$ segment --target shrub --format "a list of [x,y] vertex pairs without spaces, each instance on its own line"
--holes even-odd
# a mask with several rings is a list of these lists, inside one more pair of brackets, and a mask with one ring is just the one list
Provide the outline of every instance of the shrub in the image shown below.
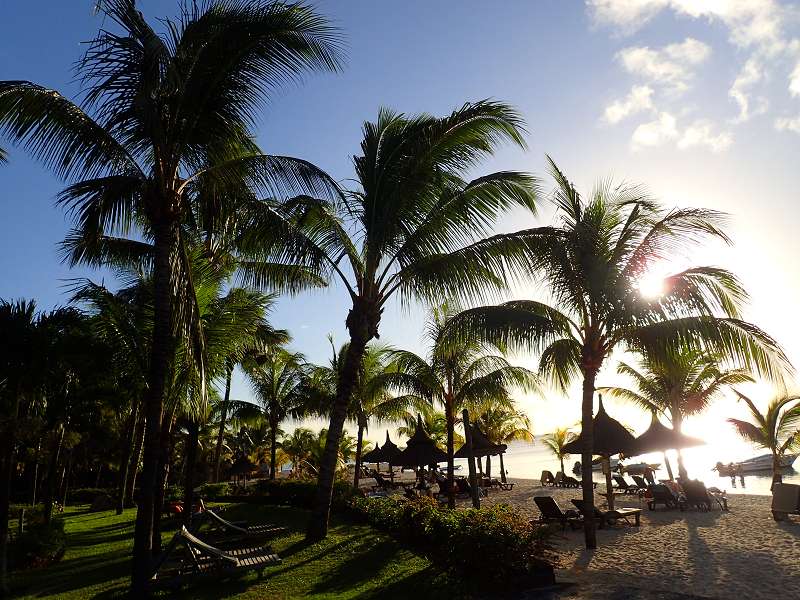
[[549,529],[535,527],[510,507],[502,505],[479,509],[453,510],[442,508],[430,497],[411,500],[388,498],[367,498],[355,497],[350,504],[355,513],[376,527],[409,544],[443,569],[476,589],[491,590],[510,590],[533,585],[546,585],[554,583],[553,569],[547,560]]
[[43,523],[29,525],[22,535],[15,538],[10,548],[11,567],[17,569],[44,566],[60,559],[63,555],[65,548],[64,524],[62,519],[58,518],[52,520],[48,526]]
[[73,490],[69,490],[67,500],[70,504],[91,504],[97,496],[106,495],[113,497],[116,497],[116,490],[104,488],[77,488]]
[[170,485],[165,488],[164,495],[164,502],[182,502],[184,499],[185,490],[183,486],[179,485]]
[[[268,503],[288,505],[301,508],[313,508],[316,496],[317,486],[316,482],[310,481],[284,480],[263,480],[255,484],[255,493],[264,497]],[[334,485],[332,503],[334,508],[340,509],[348,507],[353,494],[352,484],[345,481],[336,481]]]
[[225,482],[221,482],[219,483],[209,483],[203,484],[200,488],[200,493],[201,497],[213,500],[224,497],[229,495],[231,491],[231,487],[229,483]]

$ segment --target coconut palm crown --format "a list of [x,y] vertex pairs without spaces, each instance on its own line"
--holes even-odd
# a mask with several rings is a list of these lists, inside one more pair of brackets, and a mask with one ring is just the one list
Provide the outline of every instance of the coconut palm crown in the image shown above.
[[[581,422],[585,444],[581,463],[591,464],[593,443],[591,428],[596,377],[605,361],[615,349],[642,350],[673,340],[688,347],[709,350],[755,373],[778,379],[790,368],[788,359],[771,336],[741,318],[740,309],[748,297],[735,275],[717,267],[691,267],[664,278],[664,293],[656,297],[645,297],[639,290],[639,282],[658,262],[672,259],[707,239],[730,242],[723,230],[725,215],[716,211],[696,208],[664,209],[639,187],[600,182],[585,199],[579,192],[549,157],[550,170],[556,184],[551,198],[557,212],[558,224],[531,231],[528,240],[534,257],[527,266],[546,283],[552,302],[521,300],[467,310],[452,322],[446,337],[454,344],[477,338],[540,353],[539,374],[556,387],[566,390],[573,381],[582,380]],[[591,470],[583,469],[583,498],[588,508],[594,503]],[[586,546],[596,548],[595,522],[588,514],[585,523]]]

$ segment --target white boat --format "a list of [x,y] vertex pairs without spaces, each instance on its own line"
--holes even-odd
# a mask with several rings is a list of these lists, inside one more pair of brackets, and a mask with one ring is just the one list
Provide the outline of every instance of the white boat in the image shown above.
[[[771,453],[751,458],[737,463],[733,463],[733,470],[729,464],[718,463],[716,469],[721,476],[729,476],[732,474],[747,473],[767,471],[771,471],[773,467],[773,457]],[[782,469],[790,469],[800,454],[787,454],[780,458],[780,465]]]

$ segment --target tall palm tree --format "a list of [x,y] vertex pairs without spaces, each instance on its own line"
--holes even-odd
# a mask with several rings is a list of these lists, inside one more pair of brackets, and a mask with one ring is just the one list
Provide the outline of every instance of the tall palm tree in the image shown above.
[[301,408],[303,399],[299,392],[306,373],[306,362],[303,355],[276,348],[250,363],[245,371],[264,416],[269,425],[270,465],[270,479],[276,479],[277,436],[280,424],[289,416],[296,414]]
[[[726,369],[718,357],[709,353],[683,347],[667,347],[646,352],[641,358],[638,369],[624,361],[618,364],[617,373],[631,378],[635,384],[635,389],[620,387],[603,387],[598,390],[610,395],[636,404],[649,412],[667,415],[674,431],[681,432],[683,422],[687,417],[701,413],[729,386],[754,381],[749,373],[742,369]],[[678,455],[679,476],[686,479],[688,475],[679,450]]]
[[[425,330],[425,337],[430,346],[428,358],[423,358],[410,351],[396,351],[392,353],[392,369],[384,377],[388,385],[409,396],[411,403],[418,404],[428,403],[440,405],[444,410],[447,435],[448,474],[449,489],[454,491],[454,445],[453,434],[459,413],[465,408],[477,414],[491,408],[501,408],[512,409],[511,390],[516,387],[524,391],[538,390],[538,377],[525,368],[513,366],[502,356],[487,354],[483,345],[475,339],[455,346],[443,344],[443,332],[457,311],[446,304],[432,309]],[[455,509],[455,497],[452,492],[449,496],[449,506]]]
[[[506,444],[516,441],[534,442],[534,435],[531,429],[531,423],[529,417],[522,411],[517,409],[512,402],[510,406],[503,402],[492,402],[482,410],[475,422],[485,434],[489,441],[495,444]],[[506,483],[506,476],[502,453],[499,457],[501,473],[501,482]],[[491,477],[491,456],[486,456],[486,475]]]
[[557,428],[551,433],[543,436],[542,441],[549,450],[559,459],[561,472],[565,472],[564,459],[568,457],[569,453],[565,452],[564,447],[578,438],[577,434],[571,431],[567,428]]
[[515,205],[534,210],[535,180],[530,175],[514,172],[496,172],[468,182],[464,176],[504,140],[524,146],[520,116],[509,107],[499,102],[481,101],[467,104],[442,119],[427,115],[409,116],[382,109],[375,123],[364,123],[360,154],[353,159],[358,186],[335,202],[303,196],[286,203],[264,203],[262,211],[252,211],[252,226],[243,241],[254,254],[265,255],[276,261],[311,266],[341,282],[352,302],[345,322],[349,335],[349,349],[339,374],[327,440],[328,448],[320,470],[318,494],[307,532],[310,541],[326,536],[338,445],[363,355],[370,340],[378,338],[382,312],[391,298],[399,297],[403,302],[418,298],[428,301],[443,297],[471,298],[480,293],[504,288],[526,247],[523,236],[499,235],[483,240],[500,214]]
[[[753,371],[778,379],[789,366],[788,360],[776,342],[757,327],[740,319],[740,307],[748,297],[735,275],[716,267],[692,267],[665,278],[663,295],[645,298],[638,285],[654,264],[696,247],[703,239],[730,241],[721,228],[726,218],[720,212],[694,208],[663,209],[638,187],[601,182],[585,200],[551,159],[547,157],[556,185],[552,197],[559,223],[530,230],[527,237],[534,258],[528,267],[547,284],[553,303],[525,300],[467,310],[452,325],[448,334],[453,344],[477,338],[540,352],[540,374],[565,391],[575,379],[582,379],[581,422],[584,442],[581,463],[591,464],[593,443],[591,435],[596,376],[613,351],[626,349],[643,350],[673,339],[693,348],[710,350]],[[584,469],[582,483],[585,506],[594,505],[591,469]],[[588,514],[585,520],[585,539],[587,548],[596,548],[595,522]]]
[[[59,200],[75,213],[79,235],[90,240],[114,230],[125,232],[134,226],[154,242],[154,330],[146,411],[149,422],[134,543],[134,592],[142,593],[149,575],[157,467],[160,458],[159,425],[169,375],[175,328],[192,315],[177,310],[172,299],[191,296],[191,281],[181,248],[181,224],[191,203],[202,197],[229,202],[249,197],[254,186],[276,195],[301,192],[324,193],[336,186],[307,162],[262,154],[251,139],[257,113],[272,90],[310,70],[328,70],[338,68],[339,34],[310,8],[300,3],[211,1],[183,5],[179,20],[162,20],[165,32],[159,35],[137,9],[134,0],[101,0],[97,5],[112,26],[97,33],[77,67],[77,77],[84,85],[82,106],[56,92],[27,81],[0,81],[0,129],[11,141],[22,145],[71,185],[63,191]],[[213,215],[218,208],[211,204],[205,212]],[[198,192],[211,189],[216,193],[208,195]]]
[[796,395],[777,396],[770,401],[765,412],[761,412],[752,400],[738,391],[734,390],[738,397],[746,403],[751,415],[751,422],[731,418],[727,419],[734,427],[739,435],[754,445],[769,450],[773,456],[773,478],[772,485],[782,482],[781,458],[787,453],[800,449],[800,396]]

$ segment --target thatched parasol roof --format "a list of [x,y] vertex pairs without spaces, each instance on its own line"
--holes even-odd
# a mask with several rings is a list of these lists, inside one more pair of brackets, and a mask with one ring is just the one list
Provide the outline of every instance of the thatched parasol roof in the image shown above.
[[361,458],[362,463],[379,463],[383,461],[380,445],[376,442],[375,448],[363,454]]
[[[502,454],[506,451],[507,447],[505,444],[496,444],[490,441],[484,433],[479,429],[477,425],[472,424],[470,427],[472,438],[473,456],[478,457],[490,456]],[[468,458],[468,452],[466,443],[454,453],[454,458]]]
[[686,435],[668,427],[662,424],[654,412],[650,425],[646,431],[636,438],[629,449],[624,452],[628,456],[634,456],[654,452],[662,452],[667,450],[693,447],[706,444],[703,440]]
[[418,419],[417,426],[414,433],[408,441],[405,449],[398,454],[393,463],[405,467],[412,467],[425,466],[447,461],[447,454],[438,447],[433,440],[424,429],[422,422],[421,415],[418,415]]
[[247,457],[243,455],[234,461],[229,472],[232,476],[247,474],[251,473],[257,470],[258,466]]
[[[611,456],[629,450],[634,442],[634,436],[620,423],[606,414],[600,395],[598,411],[593,420],[593,444],[592,453],[604,456]],[[581,454],[583,450],[583,434],[565,446],[564,451],[570,454]]]
[[397,458],[402,452],[390,439],[388,430],[387,429],[385,442],[381,449],[381,460],[390,464],[391,465],[398,465]]

